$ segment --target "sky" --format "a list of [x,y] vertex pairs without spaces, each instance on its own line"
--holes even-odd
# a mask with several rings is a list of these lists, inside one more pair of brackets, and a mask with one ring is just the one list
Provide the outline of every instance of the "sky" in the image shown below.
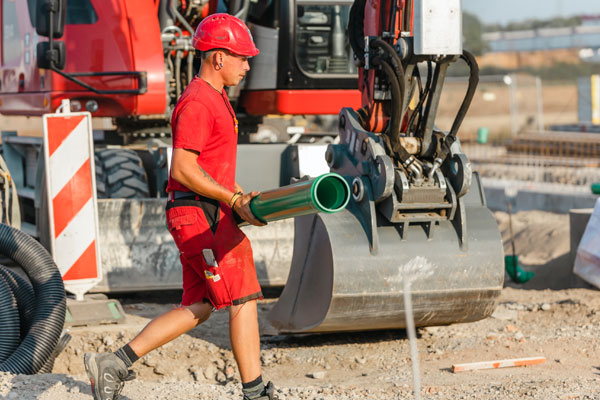
[[462,0],[462,9],[478,16],[482,22],[489,24],[494,23],[505,24],[509,22],[513,22],[522,21],[528,19],[547,19],[560,16],[566,17],[576,15],[600,15],[600,0],[489,0]]

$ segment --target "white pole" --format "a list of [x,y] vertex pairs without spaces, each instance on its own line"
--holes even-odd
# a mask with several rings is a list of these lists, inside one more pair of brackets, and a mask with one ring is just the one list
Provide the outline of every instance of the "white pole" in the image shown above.
[[516,74],[511,74],[510,77],[509,90],[510,88],[510,99],[511,121],[512,135],[514,138],[518,133],[519,125],[517,90]]
[[544,126],[545,126],[544,122],[543,103],[542,81],[540,77],[536,75],[536,82],[537,104],[537,113],[538,131],[540,132],[544,131]]
[[421,400],[421,385],[420,372],[419,357],[418,353],[416,332],[412,307],[411,282],[412,278],[407,275],[404,280],[403,289],[403,293],[405,308],[406,330],[409,338],[410,350],[412,363],[414,400]]

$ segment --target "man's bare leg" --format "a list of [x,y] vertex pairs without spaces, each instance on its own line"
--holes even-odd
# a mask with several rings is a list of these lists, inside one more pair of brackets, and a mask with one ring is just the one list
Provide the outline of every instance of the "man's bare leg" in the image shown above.
[[230,340],[233,352],[237,363],[241,378],[243,383],[250,382],[261,376],[260,355],[260,341],[257,314],[257,303],[255,299],[240,305],[230,307]]
[[142,357],[149,352],[167,343],[192,329],[209,318],[212,311],[212,305],[202,302],[198,302],[188,306],[184,306],[173,309],[152,320],[129,344],[138,357]]
[[129,369],[135,361],[152,350],[172,340],[193,328],[208,318],[212,311],[212,305],[198,302],[190,306],[181,307],[171,310],[152,320],[131,342],[119,349],[114,353],[107,352],[103,353],[84,353],[84,360],[85,369],[91,384],[92,394],[95,400],[110,400],[118,398],[125,382],[136,377]]

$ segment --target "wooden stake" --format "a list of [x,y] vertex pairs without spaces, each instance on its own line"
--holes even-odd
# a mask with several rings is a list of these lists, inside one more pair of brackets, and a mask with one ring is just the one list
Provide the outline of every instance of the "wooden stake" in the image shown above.
[[515,367],[540,364],[547,362],[545,357],[530,357],[528,358],[522,358],[502,360],[488,361],[468,363],[456,364],[452,366],[452,372],[459,372],[472,370],[491,369],[498,368]]

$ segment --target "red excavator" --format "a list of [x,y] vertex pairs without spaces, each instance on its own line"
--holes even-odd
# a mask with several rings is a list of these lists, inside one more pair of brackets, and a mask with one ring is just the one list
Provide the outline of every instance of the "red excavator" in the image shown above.
[[[427,325],[477,320],[491,314],[503,283],[503,255],[500,235],[485,200],[479,179],[461,149],[458,133],[477,85],[478,71],[474,57],[462,48],[460,0],[319,1],[230,0],[2,0],[1,16],[3,25],[0,100],[1,114],[38,116],[56,110],[63,99],[70,99],[72,111],[87,110],[96,118],[110,118],[110,127],[94,131],[100,238],[104,280],[93,290],[105,292],[178,288],[181,281],[176,249],[164,228],[163,197],[170,158],[168,121],[173,105],[198,68],[190,40],[195,27],[209,13],[230,12],[248,23],[261,54],[251,60],[251,70],[242,86],[228,90],[241,123],[237,179],[244,187],[261,190],[284,185],[294,179],[331,170],[340,174],[350,183],[353,195],[347,210],[334,215],[315,215],[269,224],[269,228],[245,228],[253,243],[259,280],[265,286],[286,285],[268,320],[281,332],[326,331],[404,327],[404,288],[411,287],[416,325]],[[6,125],[2,130],[3,155],[17,186],[23,211],[24,229],[43,240],[47,233],[40,139],[23,137]],[[313,143],[252,144],[250,138],[266,115],[337,115],[338,136]],[[446,133],[435,126],[435,118],[448,66],[457,60],[470,66],[469,85],[451,130]]]

